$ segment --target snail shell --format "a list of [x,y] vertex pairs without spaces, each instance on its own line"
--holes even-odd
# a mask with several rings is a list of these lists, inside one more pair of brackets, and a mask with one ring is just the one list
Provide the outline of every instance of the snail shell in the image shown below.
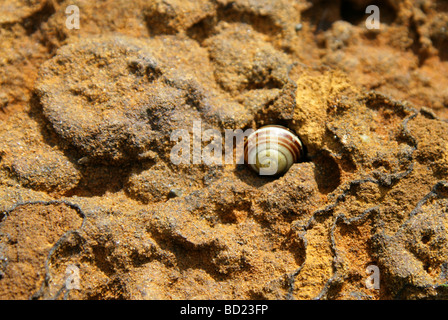
[[278,125],[269,125],[260,128],[248,136],[245,142],[244,149],[244,157],[245,163],[249,165],[252,169],[262,175],[272,175],[281,174],[285,172],[296,162],[303,156],[303,147],[299,138],[291,131],[285,127]]

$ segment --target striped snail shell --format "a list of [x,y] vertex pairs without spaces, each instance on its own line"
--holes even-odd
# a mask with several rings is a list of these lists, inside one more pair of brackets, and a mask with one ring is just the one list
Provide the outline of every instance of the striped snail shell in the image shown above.
[[291,131],[285,127],[278,125],[269,125],[260,128],[248,136],[244,145],[244,157],[245,163],[249,165],[252,169],[261,175],[275,175],[284,173],[296,162],[303,156],[303,147],[299,138]]

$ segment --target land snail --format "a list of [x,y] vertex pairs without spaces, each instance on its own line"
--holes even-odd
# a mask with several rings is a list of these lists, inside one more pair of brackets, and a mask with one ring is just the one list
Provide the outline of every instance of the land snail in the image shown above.
[[284,173],[295,163],[302,159],[304,154],[304,149],[301,141],[292,131],[285,127],[278,125],[268,125],[258,129],[249,135],[246,140],[244,146],[244,157],[245,163],[249,165],[256,172],[261,175],[279,175]]

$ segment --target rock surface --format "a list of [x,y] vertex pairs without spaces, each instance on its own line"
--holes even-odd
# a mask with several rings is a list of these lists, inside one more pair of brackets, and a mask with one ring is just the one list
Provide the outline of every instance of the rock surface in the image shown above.
[[[443,1],[383,1],[380,30],[367,30],[365,8],[371,1],[208,0],[128,1],[0,1],[0,40],[0,236],[0,299],[10,299],[448,299],[448,7]],[[208,146],[224,142],[207,134],[260,127],[267,124],[281,124],[295,131],[306,147],[308,155],[281,177],[259,177],[246,166],[234,163],[193,163]],[[176,142],[171,133],[180,129],[186,131],[190,162],[174,164],[170,156]],[[79,6],[80,29],[67,29],[67,5]],[[380,271],[379,290],[366,285],[372,265]]]

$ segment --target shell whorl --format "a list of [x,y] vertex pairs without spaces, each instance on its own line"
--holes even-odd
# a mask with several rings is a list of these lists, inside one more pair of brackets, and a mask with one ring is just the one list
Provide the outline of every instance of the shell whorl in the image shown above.
[[269,125],[260,128],[248,136],[244,145],[244,155],[245,163],[249,165],[252,169],[262,175],[272,175],[281,174],[285,172],[296,162],[303,156],[303,147],[299,138],[291,131],[285,127],[277,125]]

